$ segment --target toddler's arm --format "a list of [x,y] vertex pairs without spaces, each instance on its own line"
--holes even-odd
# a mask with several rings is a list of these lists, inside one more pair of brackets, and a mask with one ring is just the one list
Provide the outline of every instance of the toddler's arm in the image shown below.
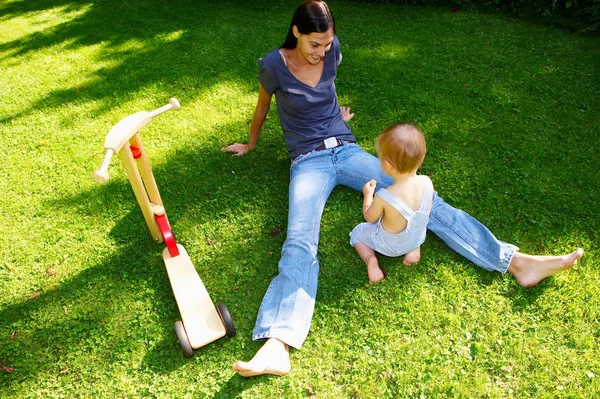
[[376,186],[376,180],[372,180],[363,185],[363,192],[364,196],[362,209],[364,218],[367,222],[372,223],[376,221],[380,218],[383,213],[383,206],[381,202],[374,200],[374,194]]

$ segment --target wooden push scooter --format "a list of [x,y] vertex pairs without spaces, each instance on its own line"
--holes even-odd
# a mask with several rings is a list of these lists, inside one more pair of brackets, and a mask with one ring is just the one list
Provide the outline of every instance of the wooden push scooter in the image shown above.
[[93,173],[94,180],[100,184],[109,181],[108,168],[113,154],[118,152],[153,239],[158,243],[165,242],[167,248],[163,249],[163,258],[182,320],[174,323],[175,332],[185,357],[192,357],[195,350],[225,336],[232,337],[237,333],[225,303],[219,302],[215,307],[203,283],[193,265],[184,247],[176,242],[170,227],[149,162],[144,150],[139,132],[145,126],[156,116],[172,109],[179,110],[181,105],[175,98],[171,98],[169,104],[150,112],[143,111],[127,116],[116,124],[107,134],[104,145],[106,154],[100,169]]

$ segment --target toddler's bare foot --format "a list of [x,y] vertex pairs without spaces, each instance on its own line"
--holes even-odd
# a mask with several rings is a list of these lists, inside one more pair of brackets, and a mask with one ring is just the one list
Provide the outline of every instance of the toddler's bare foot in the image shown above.
[[417,248],[407,253],[404,257],[403,264],[407,266],[409,266],[416,265],[420,260],[420,247]]
[[233,366],[233,370],[243,377],[249,377],[267,374],[282,376],[288,373],[291,369],[291,364],[289,358],[289,350],[287,344],[275,338],[270,338],[265,343],[258,351],[252,359],[248,362],[237,361]]
[[579,248],[574,252],[560,256],[535,256],[519,253],[515,253],[512,259],[508,270],[515,278],[520,285],[524,287],[530,287],[534,286],[547,277],[568,269],[577,263],[584,253],[583,249]]
[[378,261],[375,255],[369,255],[366,260],[368,275],[370,283],[375,283],[381,281],[385,279],[385,275],[378,265]]

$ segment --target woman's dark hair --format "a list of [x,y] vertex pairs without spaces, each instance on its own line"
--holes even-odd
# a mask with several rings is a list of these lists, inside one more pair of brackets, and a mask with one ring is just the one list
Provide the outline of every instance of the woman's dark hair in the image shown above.
[[320,33],[325,32],[332,28],[335,35],[335,20],[328,6],[324,1],[316,0],[307,0],[300,5],[296,10],[294,14],[284,44],[280,47],[288,49],[294,49],[297,45],[297,39],[293,33],[293,26],[296,26],[298,30],[301,34]]

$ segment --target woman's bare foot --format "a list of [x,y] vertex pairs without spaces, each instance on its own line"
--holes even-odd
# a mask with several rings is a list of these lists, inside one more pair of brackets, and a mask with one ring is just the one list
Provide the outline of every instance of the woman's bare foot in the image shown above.
[[252,359],[248,362],[237,361],[233,366],[233,370],[243,377],[249,377],[267,374],[282,376],[288,373],[291,369],[291,364],[289,358],[289,350],[288,345],[276,338],[270,338],[265,343],[258,351]]
[[385,275],[378,265],[378,261],[375,255],[369,255],[365,261],[367,266],[367,270],[370,283],[375,283],[381,281],[385,279]]
[[519,253],[515,253],[512,259],[508,270],[515,278],[520,286],[527,287],[533,287],[545,278],[568,269],[577,263],[584,253],[583,249],[579,248],[574,252],[560,256],[535,256]]
[[420,260],[420,246],[404,255],[403,265],[409,266],[416,265]]

